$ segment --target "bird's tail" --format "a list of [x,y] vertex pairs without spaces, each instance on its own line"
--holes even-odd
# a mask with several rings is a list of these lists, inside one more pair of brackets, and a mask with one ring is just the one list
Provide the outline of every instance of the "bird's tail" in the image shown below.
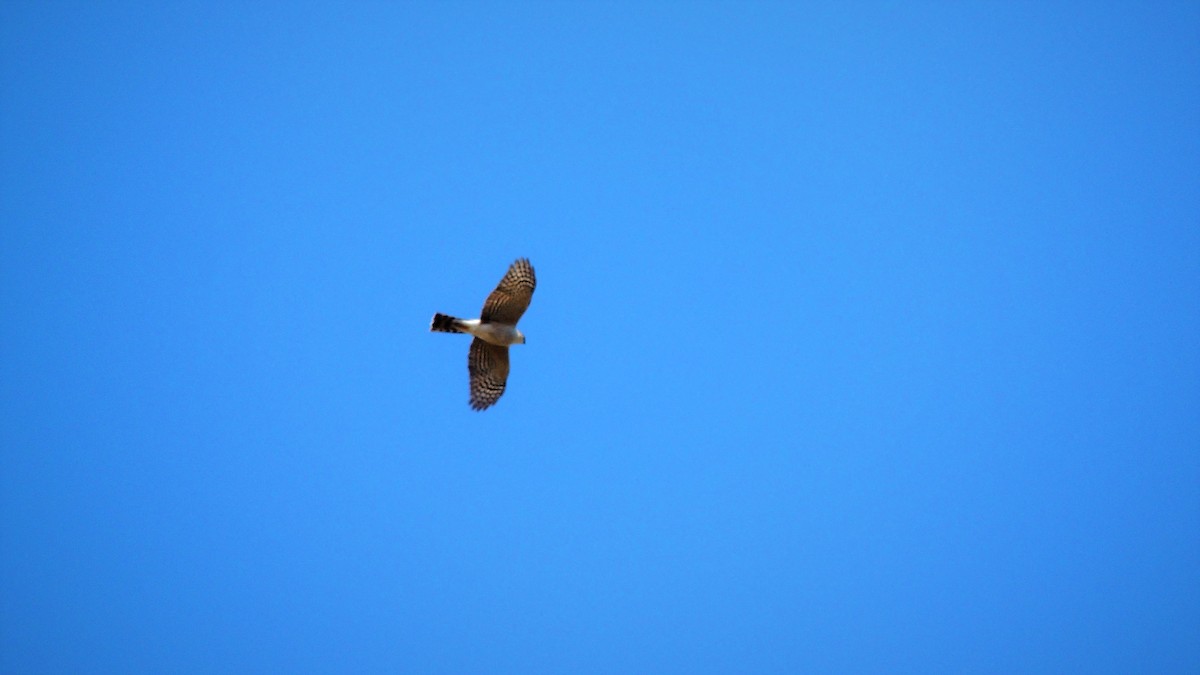
[[459,333],[464,332],[461,327],[459,319],[439,313],[435,313],[431,323],[431,331],[440,332]]

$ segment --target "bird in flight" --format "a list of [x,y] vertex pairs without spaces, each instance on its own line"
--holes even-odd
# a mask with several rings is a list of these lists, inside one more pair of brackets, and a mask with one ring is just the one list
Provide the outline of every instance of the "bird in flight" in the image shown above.
[[528,259],[522,258],[512,263],[507,272],[485,301],[479,319],[461,319],[435,312],[431,325],[431,332],[470,333],[474,338],[469,348],[468,365],[470,384],[470,406],[477,411],[484,410],[497,402],[504,392],[509,371],[509,345],[526,343],[525,337],[515,326],[529,305],[536,285],[534,270]]

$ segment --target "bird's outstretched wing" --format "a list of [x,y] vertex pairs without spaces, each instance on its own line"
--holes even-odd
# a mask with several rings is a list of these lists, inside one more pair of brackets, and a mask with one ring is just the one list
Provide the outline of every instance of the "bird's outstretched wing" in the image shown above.
[[509,351],[508,347],[494,345],[474,337],[469,350],[468,365],[470,380],[470,406],[476,410],[484,410],[497,402],[504,392],[509,371]]
[[486,299],[481,314],[481,321],[486,322],[495,322],[515,325],[529,306],[536,284],[534,269],[527,258],[521,258],[513,263],[494,291]]

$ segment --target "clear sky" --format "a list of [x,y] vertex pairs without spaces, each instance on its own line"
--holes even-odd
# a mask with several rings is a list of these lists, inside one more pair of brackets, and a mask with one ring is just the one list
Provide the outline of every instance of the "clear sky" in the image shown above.
[[[490,2],[12,2],[0,5],[0,670],[15,673],[1189,673],[1200,672],[1200,5],[1194,2]],[[467,408],[466,336],[429,333],[434,311],[473,317],[508,263],[530,257],[540,279],[503,400],[482,414]]]

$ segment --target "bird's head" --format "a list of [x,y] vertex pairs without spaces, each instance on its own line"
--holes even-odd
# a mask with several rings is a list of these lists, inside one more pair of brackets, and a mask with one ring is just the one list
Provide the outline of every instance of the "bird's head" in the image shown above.
[[517,343],[522,344],[526,344],[526,339],[524,335],[520,330],[516,330]]

